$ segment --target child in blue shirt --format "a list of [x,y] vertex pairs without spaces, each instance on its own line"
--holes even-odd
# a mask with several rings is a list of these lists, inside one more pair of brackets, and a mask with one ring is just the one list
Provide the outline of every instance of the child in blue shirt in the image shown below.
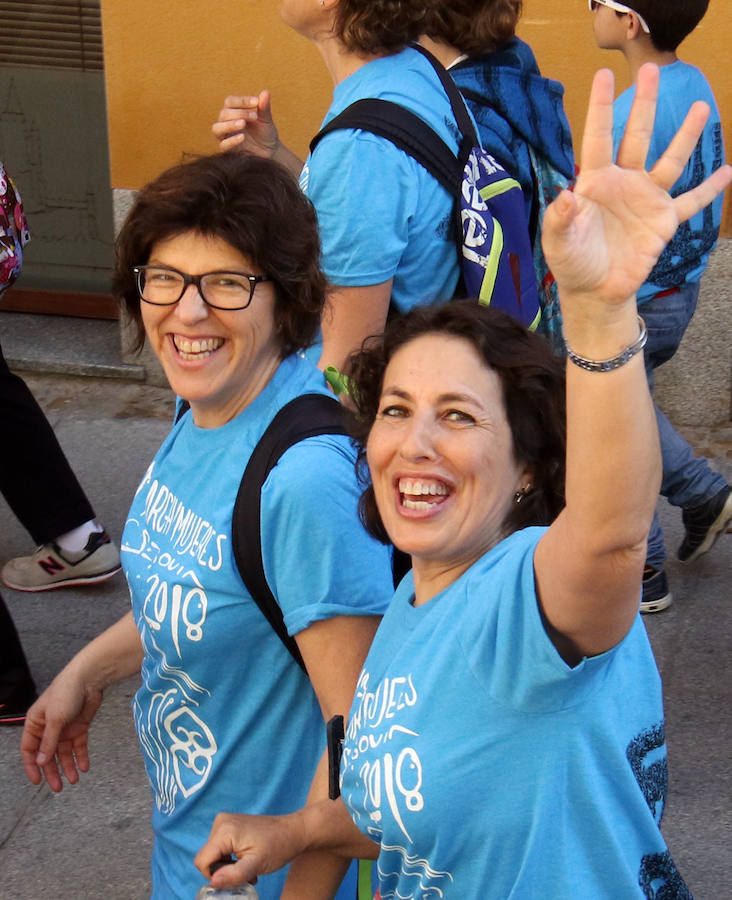
[[[614,151],[616,155],[635,92],[636,75],[642,63],[655,62],[661,67],[657,112],[646,166],[652,167],[679,128],[694,100],[704,100],[711,106],[709,119],[692,157],[670,193],[675,196],[698,185],[725,161],[720,117],[711,88],[700,70],[676,57],[677,47],[697,25],[707,10],[708,0],[634,0],[632,8],[610,0],[590,0],[595,38],[600,48],[621,51],[628,62],[633,85],[616,99],[614,106]],[[654,370],[673,356],[696,309],[700,280],[718,236],[723,202],[720,197],[678,229],[636,297],[648,331],[645,360],[648,383],[653,390]],[[705,458],[694,456],[693,450],[656,405],[663,460],[663,477],[661,492],[673,505],[681,507],[686,533],[677,554],[681,562],[690,562],[706,552],[732,521],[732,489],[721,475],[713,471]],[[671,596],[664,568],[665,556],[662,531],[656,513],[648,541],[647,561],[643,582],[642,612],[657,612],[670,606]]]

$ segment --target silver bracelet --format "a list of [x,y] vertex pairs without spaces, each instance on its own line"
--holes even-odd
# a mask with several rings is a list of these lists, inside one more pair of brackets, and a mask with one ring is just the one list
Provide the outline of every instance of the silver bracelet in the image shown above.
[[623,366],[639,352],[643,349],[646,344],[648,336],[645,322],[641,317],[637,316],[640,329],[640,333],[636,341],[623,350],[620,354],[612,358],[600,361],[588,359],[579,355],[573,351],[565,341],[565,346],[568,358],[575,365],[589,372],[610,372]]

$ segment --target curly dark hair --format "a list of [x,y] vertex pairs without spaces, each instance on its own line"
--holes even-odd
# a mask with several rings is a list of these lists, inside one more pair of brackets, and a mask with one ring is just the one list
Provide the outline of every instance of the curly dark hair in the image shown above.
[[664,52],[674,52],[678,46],[697,26],[707,11],[709,0],[633,0],[627,5],[645,20],[650,30],[650,37],[655,49]]
[[522,0],[433,0],[425,6],[423,33],[434,40],[447,42],[469,56],[490,53],[513,38],[522,11]]
[[326,282],[320,268],[320,244],[315,212],[293,175],[278,163],[235,151],[200,158],[171,167],[140,191],[117,239],[113,291],[137,327],[137,350],[143,346],[145,335],[133,266],[147,264],[152,248],[157,242],[188,232],[222,239],[251,260],[272,281],[275,291],[274,315],[283,357],[311,344],[317,335],[325,297]]
[[366,464],[366,443],[378,411],[385,370],[390,360],[401,347],[425,334],[445,334],[467,340],[485,362],[499,377],[516,460],[532,469],[532,491],[514,505],[503,525],[507,534],[531,525],[549,525],[564,506],[566,423],[564,363],[553,355],[545,339],[527,330],[504,313],[471,301],[453,301],[440,306],[418,307],[387,325],[383,338],[369,338],[360,351],[349,359],[349,375],[353,383],[356,414],[352,427],[352,435],[358,447],[358,474],[364,487],[359,509],[362,522],[371,535],[386,543],[389,539],[378,511]]
[[358,0],[339,0],[334,12],[334,32],[348,50],[380,56],[393,54],[400,51],[424,32],[424,21],[431,0]]

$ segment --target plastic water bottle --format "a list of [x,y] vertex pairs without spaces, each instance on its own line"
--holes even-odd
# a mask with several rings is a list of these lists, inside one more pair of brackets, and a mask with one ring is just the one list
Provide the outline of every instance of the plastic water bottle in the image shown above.
[[[196,900],[237,900],[258,900],[258,894],[253,885],[246,884],[233,887],[216,889],[209,884],[201,887],[196,895]],[[210,867],[212,874],[220,868],[235,862],[234,857],[228,856],[214,862]]]

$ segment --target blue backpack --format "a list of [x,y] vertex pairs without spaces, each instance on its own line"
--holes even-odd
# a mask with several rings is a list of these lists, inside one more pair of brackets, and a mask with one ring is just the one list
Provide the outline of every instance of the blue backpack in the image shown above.
[[461,138],[457,156],[424,120],[399,104],[375,98],[366,98],[354,102],[324,126],[310,144],[311,154],[326,134],[339,129],[360,129],[388,139],[424,167],[454,198],[454,236],[461,263],[461,281],[455,294],[478,299],[482,303],[502,310],[529,329],[536,329],[541,318],[532,244],[527,227],[524,198],[520,185],[491,155],[482,149],[464,100],[448,72],[435,57],[419,45],[413,45],[433,66],[448,96]]

